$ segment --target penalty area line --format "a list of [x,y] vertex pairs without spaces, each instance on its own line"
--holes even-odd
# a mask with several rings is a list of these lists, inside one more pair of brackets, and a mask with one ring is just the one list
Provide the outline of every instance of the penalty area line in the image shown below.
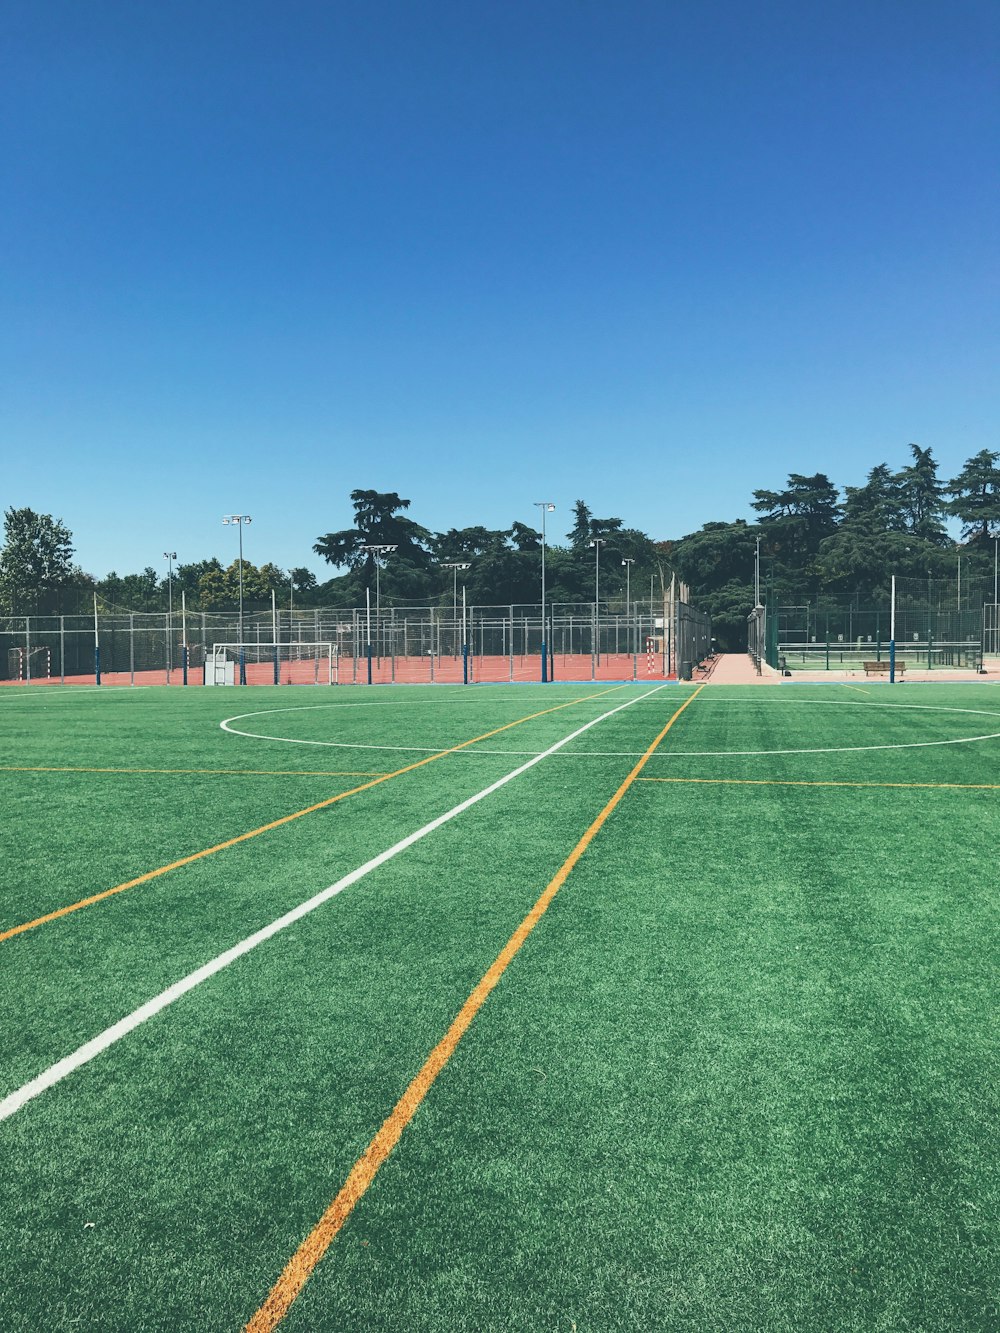
[[0,1101],[0,1121],[6,1120],[43,1092],[57,1084],[183,996],[249,952],[294,924],[378,868],[529,770],[595,726],[666,686],[656,686],[653,690],[622,703],[578,728],[542,752],[375,856],[353,871],[179,980],[16,1090]]

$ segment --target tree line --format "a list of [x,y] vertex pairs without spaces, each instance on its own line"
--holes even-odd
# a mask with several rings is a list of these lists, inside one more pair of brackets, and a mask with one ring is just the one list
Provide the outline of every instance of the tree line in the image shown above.
[[[307,567],[284,570],[269,562],[258,566],[244,558],[242,567],[244,609],[269,609],[273,590],[280,605],[358,607],[377,594],[383,605],[450,605],[463,586],[469,605],[538,605],[542,533],[516,520],[504,530],[475,526],[434,533],[406,515],[411,502],[397,493],[357,489],[350,494],[355,519],[351,528],[320,535],[311,549],[333,568],[344,571],[321,583]],[[189,610],[229,611],[238,605],[241,571],[238,559],[224,567],[217,558],[177,564],[169,575],[150,566],[138,573],[93,578],[73,563],[72,534],[61,520],[26,509],[10,510],[5,515],[5,541],[0,553],[0,609],[7,614],[53,614],[88,610],[95,592],[102,607],[136,611],[162,611],[184,593]],[[573,524],[564,545],[549,532],[546,541],[547,601],[592,603],[599,573],[602,604],[610,600],[623,606],[627,585],[634,601],[640,599],[644,579],[648,603],[650,576],[658,603],[671,576],[659,544],[618,517],[600,518],[581,499],[572,508]]]
[[[790,474],[783,490],[755,489],[751,506],[759,516],[756,522],[709,523],[676,543],[671,551],[677,567],[691,584],[697,604],[712,615],[714,628],[735,642],[754,598],[758,540],[762,600],[776,605],[809,603],[820,609],[844,607],[853,601],[861,609],[886,603],[892,575],[923,590],[929,580],[956,579],[956,557],[961,557],[970,589],[976,583],[992,599],[995,541],[1000,532],[1000,452],[982,450],[967,461],[955,478],[942,480],[930,449],[910,444],[910,461],[897,471],[882,462],[871,469],[863,486],[847,486],[842,495],[825,474]],[[948,518],[961,523],[960,543],[947,531]]]
[[[582,499],[571,508],[571,526],[562,541],[550,517],[546,537],[546,584],[549,603],[592,603],[599,577],[601,606],[624,614],[627,586],[633,603],[658,608],[674,574],[690,586],[692,602],[710,613],[721,645],[739,647],[759,570],[763,596],[772,602],[870,606],[886,596],[891,575],[918,580],[953,577],[957,548],[971,579],[991,577],[1000,523],[1000,452],[981,450],[950,480],[941,479],[931,450],[911,443],[909,461],[896,471],[883,462],[871,468],[863,485],[839,488],[824,474],[790,474],[784,488],[752,491],[756,521],[710,522],[683,537],[658,541],[617,517],[599,518]],[[503,530],[474,526],[433,533],[409,516],[410,501],[393,492],[357,489],[349,494],[354,512],[352,527],[318,536],[311,549],[338,573],[322,583],[305,566],[290,569],[242,562],[244,606],[250,610],[270,607],[273,590],[281,606],[359,606],[377,590],[382,605],[449,605],[461,586],[473,606],[539,603],[542,532],[517,520]],[[61,520],[26,509],[8,509],[0,557],[0,610],[9,615],[69,613],[88,609],[95,591],[103,607],[158,612],[183,591],[190,610],[233,610],[239,599],[240,562],[224,565],[216,558],[178,563],[171,576],[150,566],[138,573],[94,578],[75,565],[71,532]],[[949,536],[948,519],[961,522],[961,543]]]

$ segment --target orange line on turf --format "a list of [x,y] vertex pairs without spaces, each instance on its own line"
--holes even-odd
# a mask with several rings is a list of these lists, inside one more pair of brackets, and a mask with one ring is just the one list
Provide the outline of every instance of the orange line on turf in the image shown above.
[[212,846],[174,861],[119,885],[107,889],[29,921],[0,932],[0,943],[47,923],[57,920],[91,905],[162,876],[169,872],[244,842],[315,812],[330,807],[351,796],[373,788],[391,779],[412,771],[531,720],[622,688],[617,686],[542,710],[509,723],[355,787]]
[[871,788],[985,790],[1000,790],[1000,784],[919,783],[822,780],[795,780],[673,777],[646,777],[640,781],[683,784],[771,785],[822,787]]
[[370,771],[290,770],[261,770],[162,768],[135,768],[48,766],[14,766],[0,765],[0,772],[37,773],[71,773],[157,775],[227,775],[250,776],[292,776],[375,777],[388,776],[383,773]]
[[317,1265],[373,1181],[375,1175],[386,1160],[475,1017],[494,988],[586,850],[675,722],[705,686],[701,684],[678,708],[595,819],[462,1006],[443,1038],[434,1048],[360,1158],[356,1161],[341,1189],[314,1228],[294,1254],[265,1301],[246,1326],[245,1333],[269,1333],[282,1321]]

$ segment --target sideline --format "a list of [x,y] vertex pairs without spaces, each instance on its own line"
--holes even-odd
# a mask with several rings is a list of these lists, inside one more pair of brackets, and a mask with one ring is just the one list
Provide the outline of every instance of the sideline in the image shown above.
[[[668,685],[659,685],[646,693],[624,702],[578,728],[544,751],[377,855],[350,873],[178,981],[10,1094],[0,1102],[0,1121],[7,1119],[43,1092],[54,1086],[181,997],[267,940],[281,932],[416,843],[492,794],[595,726]],[[695,690],[675,716],[696,696]]]
[[295,1299],[387,1159],[480,1009],[582,856],[678,718],[705,687],[703,682],[675,711],[584,834],[462,1006],[448,1030],[422,1066],[347,1177],[344,1184],[315,1227],[294,1254],[265,1301],[245,1327],[245,1333],[270,1333],[284,1319]]
[[1000,790],[1000,784],[933,783],[927,782],[894,782],[827,780],[755,779],[732,778],[668,777],[647,777],[638,779],[643,782],[656,783],[702,785],[736,785],[855,788],[949,790]]

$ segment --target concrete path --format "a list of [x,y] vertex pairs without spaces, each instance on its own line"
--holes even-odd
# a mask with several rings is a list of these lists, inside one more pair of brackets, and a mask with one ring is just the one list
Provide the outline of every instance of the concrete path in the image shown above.
[[708,684],[746,685],[751,684],[778,684],[781,678],[777,671],[763,663],[759,676],[748,654],[728,653],[719,656],[708,680]]
[[[781,674],[762,663],[761,675],[757,674],[748,654],[729,653],[719,655],[707,684],[748,685],[776,685],[782,682]],[[986,672],[981,674],[965,669],[906,670],[899,682],[931,682],[943,684],[957,681],[987,683],[1000,683],[1000,658],[987,658],[985,662]],[[794,670],[786,683],[793,681],[825,684],[868,681],[872,684],[888,683],[886,678],[867,678],[863,670]]]

